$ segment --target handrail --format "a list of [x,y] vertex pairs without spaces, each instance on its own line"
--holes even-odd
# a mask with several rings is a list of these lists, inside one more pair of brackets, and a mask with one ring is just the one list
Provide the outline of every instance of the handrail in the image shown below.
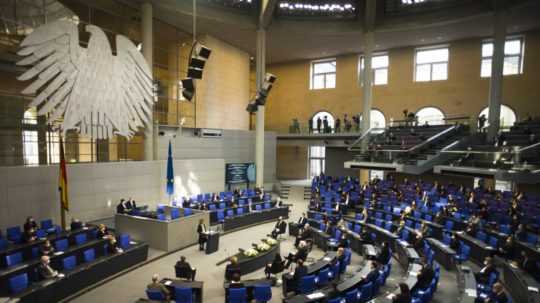
[[533,149],[540,146],[540,142],[538,142],[536,143],[519,149],[516,153],[520,153],[528,150]]
[[465,154],[469,153],[470,154],[486,154],[484,155],[493,154],[506,153],[506,154],[510,153],[511,154],[519,154],[525,151],[539,147],[540,147],[540,142],[537,142],[537,143],[521,148],[517,150],[503,151],[504,150],[490,151],[466,150],[441,150],[441,152],[446,153]]
[[365,132],[358,138],[352,143],[351,143],[347,149],[349,151],[353,151],[353,147],[363,140],[374,128],[370,128]]
[[442,136],[452,131],[453,130],[457,129],[457,125],[448,128],[436,134],[429,138],[425,141],[414,146],[406,150],[401,150],[385,149],[379,150],[377,151],[387,152],[408,153],[409,153],[418,149],[432,142]]

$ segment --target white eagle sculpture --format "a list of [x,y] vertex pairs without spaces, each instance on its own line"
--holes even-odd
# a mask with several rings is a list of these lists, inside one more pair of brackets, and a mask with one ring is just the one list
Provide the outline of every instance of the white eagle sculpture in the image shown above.
[[127,38],[121,35],[116,35],[116,55],[114,55],[106,35],[98,26],[86,25],[85,30],[91,34],[86,48],[79,46],[79,34],[77,25],[69,21],[60,20],[42,26],[36,29],[23,40],[18,55],[27,56],[16,64],[31,67],[17,78],[22,81],[36,79],[21,92],[26,95],[37,95],[29,105],[38,107],[38,115],[49,114],[47,123],[52,123],[59,118],[64,117],[59,129],[65,134],[69,130],[75,130],[84,135],[99,139],[111,138],[116,134],[130,139],[140,127],[144,127],[148,122],[152,114],[153,96],[153,86],[152,73],[147,63],[135,45]]

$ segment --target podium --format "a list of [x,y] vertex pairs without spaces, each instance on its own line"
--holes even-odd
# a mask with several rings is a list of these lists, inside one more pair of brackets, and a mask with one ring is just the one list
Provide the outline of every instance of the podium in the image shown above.
[[209,231],[205,233],[207,237],[206,247],[205,252],[207,254],[211,254],[215,252],[219,249],[219,232],[215,231]]

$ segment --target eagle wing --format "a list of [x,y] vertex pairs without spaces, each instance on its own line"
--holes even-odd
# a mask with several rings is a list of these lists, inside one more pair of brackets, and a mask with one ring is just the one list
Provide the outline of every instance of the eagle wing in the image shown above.
[[121,107],[126,110],[121,113],[127,121],[128,128],[121,127],[124,123],[115,126],[118,134],[128,137],[130,137],[137,131],[139,127],[144,127],[148,122],[152,114],[154,100],[153,95],[153,83],[151,70],[143,56],[129,39],[120,35],[116,35],[116,43],[117,53],[114,64],[116,71],[119,76],[116,80],[121,88],[118,92],[118,97],[121,102]]
[[23,81],[35,78],[33,82],[21,92],[27,95],[37,95],[29,105],[38,107],[38,115],[43,115],[49,113],[48,124],[61,117],[65,110],[69,96],[79,72],[78,68],[84,59],[85,49],[79,46],[79,35],[77,25],[69,21],[59,20],[37,28],[22,41],[21,45],[22,49],[17,54],[25,57],[16,64],[22,66],[32,66],[17,79]]

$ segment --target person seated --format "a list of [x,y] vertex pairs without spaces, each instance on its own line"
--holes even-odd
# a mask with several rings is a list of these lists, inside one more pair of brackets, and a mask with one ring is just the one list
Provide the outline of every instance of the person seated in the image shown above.
[[282,216],[280,216],[274,227],[274,228],[271,233],[271,237],[275,239],[281,234],[285,232],[286,228],[286,223],[283,219]]
[[40,279],[43,280],[55,278],[57,277],[62,278],[64,274],[60,274],[50,266],[50,260],[49,256],[42,256],[39,264],[37,270]]
[[118,214],[122,214],[126,212],[127,212],[127,208],[125,199],[121,198],[119,203],[116,207],[116,211]]
[[152,291],[157,291],[162,293],[163,297],[165,297],[166,301],[169,301],[171,295],[169,290],[163,284],[159,282],[159,275],[155,273],[152,277],[152,281],[151,283],[147,285],[147,290]]
[[504,242],[499,248],[498,251],[499,255],[500,255],[507,260],[513,259],[517,256],[516,253],[516,247],[513,236],[508,236]]
[[33,242],[37,240],[37,236],[35,230],[36,229],[31,228],[29,229],[24,231],[23,236],[23,240],[25,243],[29,243]]
[[191,267],[191,265],[186,261],[186,257],[181,255],[180,259],[175,265],[176,276],[179,278],[184,278],[193,281],[195,280],[196,270],[195,268]]
[[118,246],[116,238],[114,236],[110,236],[107,245],[107,253],[110,254],[114,254],[123,252],[123,249],[119,247]]
[[392,301],[394,303],[411,303],[412,299],[412,296],[409,288],[407,284],[405,283],[400,283],[399,285],[400,293],[391,295]]
[[265,268],[265,274],[267,279],[270,279],[272,274],[276,275],[277,274],[283,271],[285,267],[285,262],[286,261],[282,260],[280,253],[276,253],[272,263],[268,263]]
[[367,229],[363,229],[361,234],[360,237],[362,242],[366,244],[374,244],[374,242],[371,236],[371,233],[368,232]]
[[232,277],[229,284],[229,288],[243,288],[244,286],[244,285],[241,281],[241,275],[238,273],[234,273],[232,276]]
[[348,248],[350,244],[349,239],[348,241],[347,236],[344,232],[341,236],[341,238],[339,240],[338,247],[341,248]]
[[379,253],[376,257],[376,259],[379,263],[383,264],[387,264],[390,262],[391,256],[391,251],[388,242],[387,243],[386,241],[382,243],[381,248]]
[[417,282],[415,286],[414,286],[412,290],[413,294],[416,290],[422,290],[427,289],[430,285],[435,275],[435,273],[432,267],[427,261],[425,257],[421,257],[420,262],[422,266],[422,268],[418,274],[417,278]]
[[303,228],[308,221],[307,220],[306,214],[304,213],[302,213],[301,217],[298,219],[297,224],[296,222],[298,228]]
[[104,224],[99,224],[98,226],[98,230],[96,236],[99,239],[106,238],[110,236],[110,234],[108,230]]
[[484,266],[479,272],[475,273],[475,277],[478,284],[487,284],[489,280],[491,274],[497,272],[496,268],[493,263],[493,261],[491,257],[486,257],[484,261]]
[[289,254],[286,259],[287,259],[287,263],[286,263],[285,267],[288,268],[290,267],[291,263],[296,262],[301,259],[306,260],[308,253],[307,243],[303,240],[299,242],[299,244],[296,253],[289,253]]
[[28,216],[26,220],[23,227],[23,231],[27,231],[31,229],[36,230],[38,229],[37,223],[36,223],[34,218],[32,216]]
[[44,241],[44,243],[40,248],[40,254],[43,256],[49,256],[49,257],[53,255],[55,250],[48,239]]
[[365,284],[370,282],[375,283],[380,274],[380,265],[377,261],[373,260],[372,262],[371,260],[371,270],[366,277],[363,278],[361,284]]
[[228,281],[232,281],[235,274],[237,274],[240,276],[241,276],[241,272],[240,268],[238,264],[238,259],[234,256],[230,258],[230,263],[226,266],[225,273],[225,280]]
[[311,239],[312,239],[313,235],[309,223],[306,223],[304,227],[299,233],[295,240],[295,247],[298,247],[300,241],[306,241],[306,242]]
[[500,282],[497,282],[493,285],[491,293],[485,299],[480,297],[476,298],[475,303],[506,303],[508,302],[508,298],[504,291],[504,287],[503,286]]
[[307,266],[304,265],[304,260],[302,259],[298,259],[297,261],[297,265],[294,271],[293,278],[293,280],[297,291],[299,288],[300,282],[302,278],[302,277],[306,276],[308,271]]
[[515,237],[518,241],[522,241],[522,242],[526,241],[527,237],[527,232],[524,224],[519,224],[517,229],[515,233]]
[[525,271],[535,278],[536,280],[540,280],[540,270],[538,267],[538,262],[534,257],[523,250],[522,252],[521,250],[521,257],[520,255],[518,266]]
[[83,223],[79,220],[75,218],[72,218],[71,221],[70,225],[71,231],[75,231],[83,228]]

